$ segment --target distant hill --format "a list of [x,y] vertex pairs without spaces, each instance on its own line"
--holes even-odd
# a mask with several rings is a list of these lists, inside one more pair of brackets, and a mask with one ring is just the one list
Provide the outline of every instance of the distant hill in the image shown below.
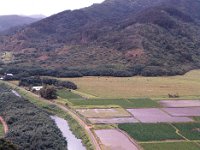
[[101,4],[96,4],[86,8],[72,11],[68,10],[57,14],[32,24],[22,29],[10,36],[2,37],[0,41],[0,49],[3,51],[12,51],[16,62],[9,65],[13,66],[17,65],[22,66],[39,66],[45,68],[51,68],[78,72],[84,75],[114,75],[119,76],[142,75],[149,76],[182,74],[192,69],[200,68],[200,0],[120,0],[107,0]]
[[20,16],[16,15],[7,15],[3,16],[0,16],[0,31],[4,31],[9,29],[10,28],[11,28],[24,25],[30,24],[37,21],[42,19],[44,17],[40,17],[42,16],[36,18],[36,17],[33,16],[33,17]]

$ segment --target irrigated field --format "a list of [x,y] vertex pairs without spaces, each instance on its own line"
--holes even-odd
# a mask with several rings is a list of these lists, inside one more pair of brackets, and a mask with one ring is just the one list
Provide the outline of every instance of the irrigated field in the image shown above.
[[200,140],[200,123],[186,123],[182,124],[174,124],[174,125],[180,132],[183,136],[190,140]]
[[126,78],[104,77],[94,77],[72,78],[63,78],[60,80],[69,80],[75,82],[78,86],[79,87],[78,91],[85,93],[90,94],[97,97],[104,98],[125,98],[144,97],[163,98],[167,98],[169,93],[170,94],[177,94],[181,97],[188,98],[196,98],[200,97],[199,88],[200,90],[200,70],[193,70],[182,76],[166,77],[130,77]]
[[69,100],[73,105],[77,106],[86,107],[90,106],[91,107],[95,107],[99,106],[104,107],[119,106],[125,108],[145,108],[143,107],[147,108],[158,107],[158,104],[156,102],[149,99],[129,99],[131,100],[123,99],[97,99],[83,100],[79,100],[69,99]]
[[144,143],[140,145],[146,150],[199,150],[200,148],[200,147],[195,144],[196,143],[190,142],[167,142],[163,143]]
[[84,116],[88,118],[107,118],[122,117],[130,117],[131,115],[126,111],[123,109],[118,108],[114,109],[77,109],[76,111],[83,115]]
[[126,132],[133,138],[139,141],[155,141],[172,140],[178,140],[183,139],[182,137],[177,134],[176,135],[176,131],[171,125],[167,124],[142,124],[136,123],[138,124],[122,124],[118,125],[118,127]]

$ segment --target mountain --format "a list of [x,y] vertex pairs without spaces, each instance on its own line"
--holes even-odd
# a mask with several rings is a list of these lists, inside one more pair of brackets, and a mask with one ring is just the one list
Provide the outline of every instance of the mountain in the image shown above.
[[7,66],[17,67],[16,65],[25,67],[39,66],[43,68],[56,69],[67,71],[75,71],[85,75],[109,75],[120,76],[143,75],[147,76],[166,75],[171,75],[182,74],[192,69],[200,68],[200,0],[111,0],[107,0],[100,4],[95,4],[90,7],[72,11],[68,10],[49,17],[25,27],[12,35],[1,37],[0,44],[1,51],[12,52],[14,56],[13,62]]
[[3,31],[7,30],[14,27],[25,25],[30,24],[37,21],[41,20],[41,18],[28,17],[24,16],[12,15],[7,15],[3,16],[0,16],[0,32]]
[[46,18],[46,16],[41,14],[37,14],[33,15],[30,15],[29,17],[38,19],[42,19]]

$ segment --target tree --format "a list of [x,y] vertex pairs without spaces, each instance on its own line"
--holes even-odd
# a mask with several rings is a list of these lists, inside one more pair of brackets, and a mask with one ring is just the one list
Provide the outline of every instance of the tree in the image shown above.
[[48,100],[52,99],[56,99],[57,97],[56,89],[52,86],[47,86],[43,87],[40,91],[41,98],[42,97],[46,99],[50,99]]

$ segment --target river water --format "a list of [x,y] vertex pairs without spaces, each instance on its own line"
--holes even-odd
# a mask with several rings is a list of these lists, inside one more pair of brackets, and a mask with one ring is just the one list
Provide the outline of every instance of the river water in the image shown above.
[[64,138],[65,136],[67,143],[67,149],[70,150],[86,150],[86,149],[83,145],[80,139],[77,139],[70,129],[67,121],[59,117],[55,116],[51,116],[51,117],[55,122],[58,127],[62,133],[63,135]]

